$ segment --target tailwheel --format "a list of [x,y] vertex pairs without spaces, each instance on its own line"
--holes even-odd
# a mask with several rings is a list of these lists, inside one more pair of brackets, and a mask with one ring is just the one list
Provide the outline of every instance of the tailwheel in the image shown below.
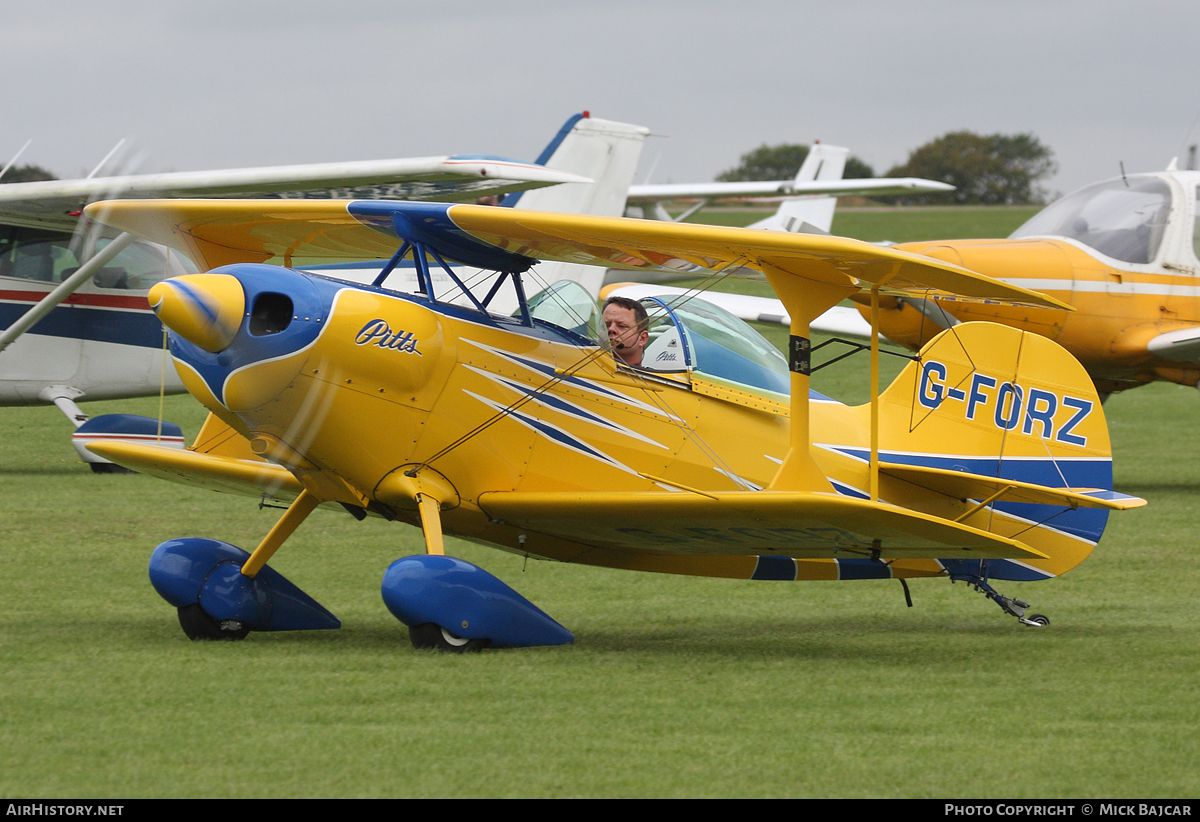
[[1047,616],[1040,614],[1026,614],[1029,604],[1021,600],[1004,596],[994,589],[984,577],[974,574],[959,574],[951,574],[951,582],[964,581],[978,592],[983,593],[986,597],[994,602],[1007,614],[1016,618],[1020,624],[1032,627],[1047,627],[1050,622]]
[[427,623],[409,627],[409,633],[413,646],[418,649],[436,649],[444,652],[455,653],[467,653],[480,651],[491,644],[490,639],[471,639],[459,637],[445,629],[435,623]]
[[235,620],[218,621],[203,610],[199,603],[177,608],[179,622],[184,632],[190,640],[204,640],[208,641],[223,640],[234,641],[243,640],[250,631],[249,626],[242,622]]

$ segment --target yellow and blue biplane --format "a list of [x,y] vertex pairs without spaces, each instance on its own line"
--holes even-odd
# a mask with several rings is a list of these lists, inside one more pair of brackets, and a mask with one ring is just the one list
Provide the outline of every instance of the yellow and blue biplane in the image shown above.
[[[1055,578],[1084,560],[1101,537],[1109,512],[1145,503],[1113,491],[1110,448],[1103,410],[1089,377],[1068,352],[1039,335],[988,323],[961,323],[929,341],[882,394],[878,387],[878,338],[872,342],[872,402],[852,408],[810,390],[809,321],[848,296],[864,295],[876,309],[888,297],[921,294],[1061,308],[1057,300],[938,260],[842,238],[458,205],[372,201],[143,201],[100,203],[105,222],[186,253],[204,273],[161,282],[149,297],[171,334],[171,352],[183,383],[212,412],[192,447],[182,452],[123,442],[91,446],[108,459],[147,474],[286,503],[288,509],[252,553],[216,540],[192,538],[165,541],[151,555],[150,577],[191,638],[243,638],[249,631],[335,628],[338,619],[266,563],[318,505],[421,526],[427,553],[397,560],[383,575],[382,597],[419,646],[451,650],[569,643],[571,633],[484,569],[444,554],[444,532],[531,557],[622,569],[759,580],[843,580],[938,577],[967,582],[1027,626],[1048,623],[1025,603],[999,594],[992,582]],[[596,303],[578,284],[560,283],[526,296],[523,275],[540,260],[768,279],[792,317],[786,358],[745,323],[702,301],[647,300],[651,322],[644,369],[623,364],[595,323]],[[299,260],[388,259],[374,285],[354,285],[293,269]],[[390,272],[410,259],[423,286],[417,295],[388,290]],[[465,282],[450,262],[492,273],[486,282]],[[433,271],[445,271],[454,286],[435,294]],[[496,311],[504,292],[515,311]]]

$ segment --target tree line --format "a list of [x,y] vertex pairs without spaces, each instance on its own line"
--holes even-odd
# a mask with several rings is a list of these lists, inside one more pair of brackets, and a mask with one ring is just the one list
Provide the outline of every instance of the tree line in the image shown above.
[[[907,204],[983,204],[992,205],[1037,204],[1045,201],[1048,193],[1037,184],[1058,170],[1051,150],[1030,133],[1011,135],[980,135],[965,130],[945,134],[911,151],[906,162],[887,170],[885,177],[917,177],[948,183],[957,187],[954,191],[906,196],[898,199]],[[775,180],[794,178],[810,148],[800,144],[784,144],[769,146],[765,144],[741,156],[739,165],[717,175],[717,181]],[[859,158],[852,156],[847,159],[844,178],[850,179],[875,177],[874,169]],[[898,198],[888,197],[886,202],[895,202]]]
[[[29,164],[10,167],[0,179],[0,183],[11,183],[41,181],[58,179],[48,170],[40,166]],[[4,167],[0,162],[0,168]]]

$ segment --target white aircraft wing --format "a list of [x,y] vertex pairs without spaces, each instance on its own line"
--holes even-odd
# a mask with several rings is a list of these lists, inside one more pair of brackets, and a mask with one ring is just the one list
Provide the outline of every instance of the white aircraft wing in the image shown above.
[[697,199],[772,198],[822,194],[842,196],[878,196],[947,191],[955,189],[952,185],[922,178],[863,178],[856,179],[816,180],[808,181],[786,180],[780,181],[714,182],[710,183],[635,185],[630,187],[628,201],[631,205],[675,199]]
[[469,201],[484,196],[568,183],[590,183],[591,179],[536,164],[480,155],[449,156],[172,173],[18,183],[0,185],[0,223],[73,231],[81,208],[95,199],[167,198],[186,197],[237,198],[256,197]]

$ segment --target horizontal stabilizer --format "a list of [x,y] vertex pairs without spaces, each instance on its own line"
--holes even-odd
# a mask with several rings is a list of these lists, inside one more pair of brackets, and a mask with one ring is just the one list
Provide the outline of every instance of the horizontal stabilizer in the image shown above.
[[187,172],[14,183],[0,187],[0,223],[48,225],[72,231],[78,218],[70,214],[88,200],[169,197],[239,198],[272,196],[287,199],[376,198],[457,201],[567,183],[592,183],[589,177],[504,158],[479,155],[449,156]]
[[1123,510],[1144,506],[1147,502],[1140,498],[1101,488],[1054,488],[1012,479],[993,477],[920,465],[883,463],[879,472],[949,496],[964,499],[989,499],[998,502],[1096,508]]
[[630,186],[628,203],[636,204],[677,199],[706,198],[714,199],[731,198],[769,198],[804,195],[864,196],[886,196],[955,190],[953,185],[918,178],[871,178],[857,179],[822,180],[806,182],[792,180],[686,184],[655,184]]
[[601,548],[684,555],[750,555],[773,554],[798,558],[873,557],[885,560],[899,559],[1010,558],[1029,560],[1046,557],[1024,543],[894,505],[833,495],[796,492],[749,491],[708,494],[643,492],[635,493],[495,492],[482,494],[478,505],[490,517],[529,530]]

